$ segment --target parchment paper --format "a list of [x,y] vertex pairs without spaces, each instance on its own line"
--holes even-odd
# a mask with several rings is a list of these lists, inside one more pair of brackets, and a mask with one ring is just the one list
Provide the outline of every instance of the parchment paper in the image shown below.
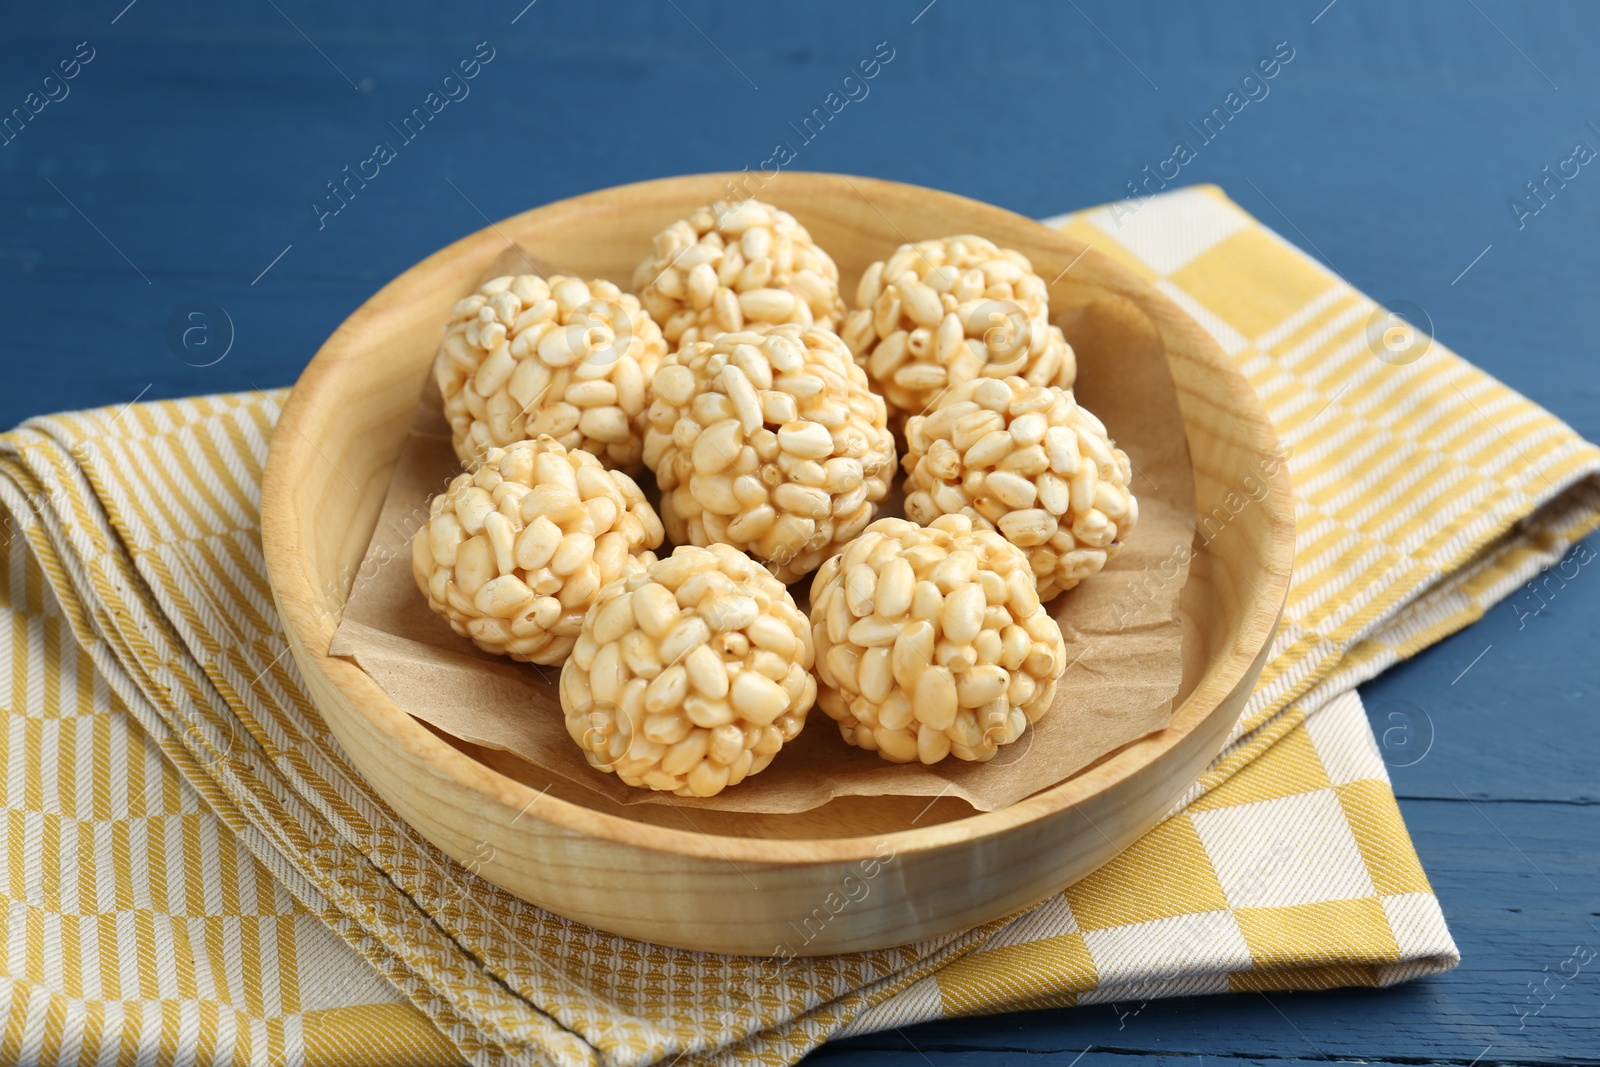
[[[1103,293],[1056,317],[1078,354],[1080,402],[1098,415],[1133,462],[1140,519],[1126,544],[1105,570],[1049,604],[1065,636],[1069,664],[1049,713],[987,764],[948,759],[933,767],[891,764],[843,742],[835,723],[815,707],[802,734],[782,751],[767,770],[712,798],[683,798],[630,787],[587,764],[566,731],[558,697],[559,668],[523,664],[482,653],[431,612],[411,576],[409,538],[427,520],[427,503],[459,470],[431,377],[396,467],[380,518],[329,653],[352,658],[402,709],[446,733],[488,748],[505,750],[560,777],[624,804],[661,803],[763,813],[803,812],[839,796],[954,796],[983,811],[998,809],[1063,780],[1115,750],[1168,724],[1182,675],[1182,629],[1176,613],[1193,533],[1193,484],[1176,394],[1158,334],[1135,304]],[[807,607],[807,581],[791,588],[803,610]],[[882,514],[898,514],[898,487]],[[649,493],[655,489],[647,473],[639,480]]]

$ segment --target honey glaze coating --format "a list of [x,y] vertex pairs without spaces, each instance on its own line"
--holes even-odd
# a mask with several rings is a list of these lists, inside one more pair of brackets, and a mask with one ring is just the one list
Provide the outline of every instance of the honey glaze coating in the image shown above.
[[811,591],[811,620],[819,680],[818,705],[838,723],[843,739],[893,762],[937,763],[948,757],[986,762],[1048,711],[1067,661],[1060,627],[1041,606],[1026,555],[992,530],[976,527],[966,515],[941,515],[925,527],[903,519],[880,519],[818,571]]
[[538,664],[559,665],[572,649],[585,614],[603,585],[640,563],[653,561],[664,534],[661,523],[636,483],[624,473],[605,469],[592,454],[567,449],[548,435],[503,449],[489,448],[475,471],[461,473],[430,504],[430,517],[412,539],[412,574],[432,609],[483,650]]
[[947,389],[976,378],[1020,376],[1032,384],[1072,387],[1076,376],[1076,355],[1060,329],[1048,321],[1048,287],[1024,254],[971,234],[901,245],[888,260],[872,264],[862,276],[856,293],[857,309],[848,314],[840,334],[889,407],[892,425],[898,432],[907,418],[926,412]]
[[513,275],[492,279],[455,305],[434,365],[457,457],[470,464],[481,451],[549,434],[567,448],[591,452],[607,466],[632,473],[640,470],[648,385],[667,349],[659,327],[636,299],[609,282],[561,276]]
[[799,735],[817,692],[810,627],[786,588],[762,567],[731,545],[715,544],[708,547],[685,546],[603,588],[586,618],[560,680],[560,697],[568,732],[593,767],[616,774],[628,785],[689,796],[710,797],[765,769],[784,745]]
[[928,415],[914,417],[907,423],[906,515],[924,524],[943,514],[965,514],[981,525],[992,526],[1027,553],[1043,599],[1048,600],[1102,569],[1127,539],[1138,520],[1138,502],[1130,491],[1131,462],[1110,438],[1101,420],[1077,403],[1071,391],[1049,386],[1032,386],[1018,376],[1002,380],[980,379],[952,388]]
[[767,564],[786,585],[809,573],[867,526],[889,489],[896,454],[882,399],[874,394],[838,336],[824,329],[790,324],[755,332],[726,333],[711,343],[690,343],[668,357],[655,379],[643,454],[661,489],[662,518],[674,543],[734,545]]
[[644,306],[660,322],[668,343],[676,347],[752,327],[790,323],[837,329],[845,311],[836,264],[792,215],[762,201],[750,200],[720,201],[703,207],[654,236],[652,253],[637,266],[632,282]]

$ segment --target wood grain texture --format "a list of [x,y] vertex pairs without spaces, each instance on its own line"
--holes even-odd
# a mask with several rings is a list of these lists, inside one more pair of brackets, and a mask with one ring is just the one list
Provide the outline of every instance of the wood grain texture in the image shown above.
[[[800,948],[807,955],[883,947],[941,935],[1010,913],[1088,874],[1153,824],[1219,749],[1258,673],[1287,588],[1294,527],[1286,473],[1279,466],[1264,504],[1197,553],[1182,601],[1192,670],[1170,726],[1119,751],[1067,782],[999,811],[953,819],[951,808],[907,818],[907,805],[856,802],[767,820],[682,808],[692,831],[540,792],[443,741],[399,710],[357,667],[324,653],[375,516],[379,498],[448,309],[513,241],[539,258],[587,276],[626,281],[653,233],[724,194],[732,175],[706,175],[620,187],[545,206],[492,226],[433,255],[380,291],[337,330],[304,373],[282,418],[299,432],[274,436],[262,502],[264,549],[294,655],[331,729],[378,792],[443,850],[509,890],[562,915],[626,935],[688,948],[764,955],[794,943],[793,931],[862,866],[892,855],[867,899],[837,914]],[[1188,436],[1198,509],[1206,511],[1270,460],[1278,443],[1252,391],[1200,326],[1119,265],[1030,220],[949,194],[862,178],[792,173],[766,185],[760,195],[795,214],[839,263],[847,292],[866,266],[906,240],[972,231],[1024,252],[1054,285],[1052,308],[1110,305],[1087,344],[1159,340],[1169,359]]]

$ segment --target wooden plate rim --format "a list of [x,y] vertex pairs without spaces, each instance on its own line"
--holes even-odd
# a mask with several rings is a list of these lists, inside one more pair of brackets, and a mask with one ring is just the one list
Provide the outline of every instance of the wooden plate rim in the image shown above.
[[[1213,663],[1164,730],[1131,744],[1090,770],[1005,808],[926,827],[846,838],[778,839],[698,833],[642,823],[546,795],[540,804],[539,822],[628,847],[695,857],[780,865],[869,860],[881,841],[900,854],[938,849],[1010,831],[1064,811],[1126,780],[1172,748],[1220,707],[1265,652],[1287,596],[1294,532],[1291,490],[1285,465],[1278,464],[1262,501],[1270,536],[1249,618],[1221,666]],[[273,434],[264,472],[261,511],[263,548],[274,596],[301,671],[322,676],[378,729],[441,777],[512,813],[525,809],[537,791],[496,771],[440,740],[398,706],[354,663],[325,654],[335,628],[332,618],[314,607],[314,585],[303,564],[291,500],[296,471],[316,457],[315,445],[302,434]],[[1119,263],[1071,237],[1024,216],[956,194],[863,176],[797,171],[783,174],[784,183],[816,183],[840,196],[934,196],[956,204],[988,234],[1022,226],[1061,245],[1066,256],[1080,254],[1123,295],[1135,300],[1157,325],[1168,348],[1204,366],[1217,385],[1211,401],[1223,393],[1264,455],[1277,447],[1276,436],[1252,388],[1212,337],[1178,306]],[[702,192],[708,182],[719,188],[744,176],[714,173],[655,179],[600,190],[530,209],[459,239],[404,271],[356,309],[321,347],[298,380],[279,420],[295,426],[318,426],[330,394],[324,387],[358,351],[361,326],[404,288],[461,260],[491,259],[509,232],[526,233],[542,215],[587,208],[614,209],[638,194],[672,194],[679,185]]]

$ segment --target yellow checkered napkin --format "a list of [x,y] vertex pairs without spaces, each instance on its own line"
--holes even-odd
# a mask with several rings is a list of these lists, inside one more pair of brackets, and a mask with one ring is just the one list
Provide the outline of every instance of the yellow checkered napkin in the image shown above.
[[1144,275],[1211,329],[1258,391],[1287,444],[1299,503],[1296,573],[1283,625],[1260,683],[1225,751],[1169,818],[1101,871],[1025,914],[929,944],[786,964],[673,951],[585,929],[515,900],[452,863],[391,814],[325,734],[279,633],[260,554],[257,517],[260,472],[282,393],[213,397],[38,419],[0,439],[0,601],[11,654],[0,659],[5,845],[0,858],[7,936],[0,972],[0,1062],[516,1063],[791,1062],[828,1037],[953,1015],[1213,991],[1387,984],[1453,967],[1457,954],[1408,838],[1353,686],[1475,618],[1600,523],[1600,452],[1544,411],[1434,343],[1413,362],[1376,307],[1210,189],[1192,189],[1061,219],[1058,224]]

